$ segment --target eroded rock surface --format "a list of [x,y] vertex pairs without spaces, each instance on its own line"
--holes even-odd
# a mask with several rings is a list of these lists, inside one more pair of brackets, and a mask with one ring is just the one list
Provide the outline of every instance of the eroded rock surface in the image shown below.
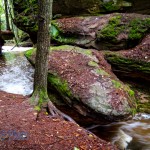
[[[72,46],[66,46],[53,47],[51,48],[49,58],[49,71],[48,80],[54,88],[58,91],[61,96],[71,107],[75,108],[78,112],[84,116],[92,117],[96,119],[103,120],[116,120],[123,119],[129,116],[134,105],[134,92],[130,88],[126,86],[120,81],[117,78],[111,71],[111,67],[104,59],[102,53],[94,50],[87,50]],[[35,50],[31,50],[26,53],[27,58],[33,63],[35,58]]]

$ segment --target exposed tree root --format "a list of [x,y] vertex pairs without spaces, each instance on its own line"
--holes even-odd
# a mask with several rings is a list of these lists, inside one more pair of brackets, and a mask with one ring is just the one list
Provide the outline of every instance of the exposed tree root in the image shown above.
[[75,121],[70,117],[59,110],[55,107],[51,101],[49,101],[48,104],[48,109],[50,113],[50,114],[52,117],[61,118],[67,121],[74,122],[75,124]]
[[47,108],[48,108],[49,114],[50,112],[50,117],[55,118],[61,118],[67,121],[74,122],[75,124],[75,122],[72,118],[65,114],[55,107],[55,106],[50,100],[48,97],[48,96],[45,92],[41,91],[34,91],[34,92],[31,97],[30,100],[31,103],[34,107],[35,105],[35,111],[37,111],[36,118],[36,120],[38,120],[38,116],[40,109]]

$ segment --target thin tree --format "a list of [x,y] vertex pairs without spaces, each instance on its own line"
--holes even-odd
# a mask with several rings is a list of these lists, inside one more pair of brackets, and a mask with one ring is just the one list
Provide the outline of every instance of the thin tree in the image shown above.
[[49,109],[50,114],[53,116],[59,116],[67,120],[73,121],[70,117],[66,115],[56,108],[50,100],[47,93],[47,84],[48,66],[48,59],[50,44],[50,32],[49,26],[52,16],[52,8],[53,0],[38,0],[38,26],[37,43],[37,47],[36,58],[35,67],[34,86],[34,91],[32,95],[31,100],[35,107],[38,111],[43,107],[48,107]]
[[6,23],[6,30],[10,30],[9,18],[8,11],[8,5],[7,0],[4,0],[5,9],[5,13]]

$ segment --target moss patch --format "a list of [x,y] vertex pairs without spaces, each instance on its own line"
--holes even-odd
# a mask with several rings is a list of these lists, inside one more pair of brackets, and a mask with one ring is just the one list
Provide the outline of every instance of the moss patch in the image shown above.
[[122,86],[122,85],[119,81],[113,80],[112,81],[112,82],[115,88],[121,88]]
[[129,26],[129,36],[128,34],[129,38],[130,39],[132,40],[137,39],[141,39],[144,35],[150,28],[150,18],[147,18],[143,20],[136,18],[138,19],[135,19],[130,22],[128,28]]
[[101,30],[97,32],[97,38],[99,39],[108,40],[112,42],[117,42],[118,40],[118,35],[120,35],[122,33],[127,35],[126,40],[128,39],[130,41],[138,41],[142,38],[143,38],[145,34],[149,32],[150,26],[150,18],[144,18],[146,19],[140,18],[133,19],[131,18],[126,18],[122,15],[121,14],[119,15],[117,14],[109,20],[108,24]]
[[135,96],[135,92],[133,90],[129,90],[128,92],[131,97]]
[[89,61],[88,64],[89,66],[94,67],[99,67],[99,66],[96,62],[92,61]]
[[72,97],[72,94],[69,88],[67,81],[63,81],[56,75],[49,73],[48,76],[48,82],[52,84],[51,85],[57,89],[57,91],[62,95],[60,96],[66,97],[66,96],[70,98]]
[[97,33],[97,38],[100,39],[106,39],[114,41],[116,41],[116,37],[120,34],[123,28],[121,25],[120,27],[121,17],[120,15],[116,16],[115,16],[110,19],[108,25],[103,28],[102,30]]
[[96,63],[97,62],[94,55],[92,54],[92,50],[89,50],[83,49],[79,47],[72,46],[66,45],[61,45],[63,46],[58,46],[52,47],[51,46],[50,51],[56,51],[54,50],[58,51],[56,50],[61,51],[70,51],[83,54],[86,56],[89,56],[87,57],[93,58],[93,61],[94,59]]
[[106,55],[105,55],[107,60],[114,66],[115,66],[120,69],[125,71],[125,70],[129,72],[138,71],[139,73],[142,72],[148,74],[150,74],[150,64],[148,61],[147,63],[145,62],[139,61],[141,60],[137,61],[139,60],[134,60],[126,58],[123,57],[123,56],[112,53],[106,53]]
[[25,55],[28,59],[29,58],[33,55],[34,52],[35,54],[36,49],[34,48],[29,50],[28,49],[25,53]]

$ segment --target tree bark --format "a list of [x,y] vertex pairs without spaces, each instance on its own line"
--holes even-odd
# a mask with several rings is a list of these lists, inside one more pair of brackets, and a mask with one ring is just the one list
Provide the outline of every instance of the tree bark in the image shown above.
[[50,113],[52,117],[59,117],[64,119],[70,121],[74,122],[74,120],[65,114],[63,113],[55,107],[48,97],[47,90],[47,84],[48,66],[48,60],[50,44],[50,23],[52,16],[52,6],[53,0],[38,0],[38,8],[39,6],[38,13],[38,26],[37,43],[37,47],[36,58],[35,67],[34,86],[34,91],[32,96],[31,99],[32,104],[34,104],[35,108],[39,111],[44,105],[44,107],[48,107]]
[[51,20],[52,12],[52,0],[38,0],[38,25],[37,44],[37,49],[35,66],[34,85],[34,91],[33,93],[34,99],[33,101],[34,105],[42,105],[43,102],[48,100],[47,91],[47,82],[48,64],[48,59],[50,43],[50,34],[49,25]]
[[8,5],[7,0],[4,0],[5,10],[6,23],[6,30],[10,30],[9,18],[8,13],[8,8],[7,5],[8,7],[7,3]]

